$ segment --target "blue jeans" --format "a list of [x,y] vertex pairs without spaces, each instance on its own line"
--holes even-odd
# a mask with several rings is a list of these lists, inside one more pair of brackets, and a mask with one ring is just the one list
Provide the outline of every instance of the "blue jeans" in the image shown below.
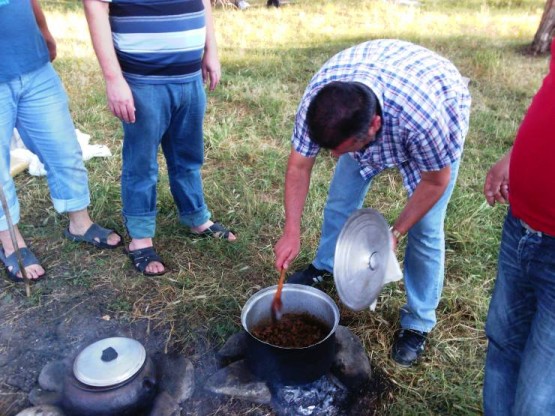
[[[10,143],[14,127],[16,127],[26,147],[37,156],[45,166],[49,188],[54,207],[58,213],[79,211],[87,207],[90,202],[87,173],[83,163],[81,149],[76,137],[75,128],[69,111],[67,96],[61,82],[52,65],[49,63],[38,70],[25,74],[5,83],[0,83],[0,178],[13,222],[17,224],[20,219],[20,209],[14,182],[9,173],[10,159]],[[0,231],[8,228],[5,214],[0,204]]]
[[486,416],[502,415],[529,416],[555,415],[555,238],[531,230],[511,214],[510,209],[504,223],[498,263],[498,272],[486,324],[486,333],[489,341],[486,360],[483,395],[484,399],[484,412]]
[[211,217],[205,203],[200,170],[204,160],[203,122],[206,104],[206,99],[201,77],[194,81],[180,84],[130,84],[132,90],[136,112],[136,123],[124,123],[123,164],[121,182],[124,220],[129,234],[132,238],[151,238],[155,236],[158,169],[157,155],[160,143],[167,163],[170,188],[179,213],[180,221],[190,227],[202,225]]
[[[458,173],[459,163],[458,160],[451,165],[451,179],[443,195],[423,218],[410,229],[404,260],[404,273],[407,301],[401,311],[401,328],[428,332],[437,324],[435,311],[438,306],[443,286],[445,249],[444,238],[444,222],[447,206],[455,184]],[[321,239],[314,263],[315,267],[333,272],[335,247],[338,236],[348,217],[356,210],[361,208],[372,180],[366,180],[360,175],[358,163],[347,154],[340,157],[331,183],[325,208]]]

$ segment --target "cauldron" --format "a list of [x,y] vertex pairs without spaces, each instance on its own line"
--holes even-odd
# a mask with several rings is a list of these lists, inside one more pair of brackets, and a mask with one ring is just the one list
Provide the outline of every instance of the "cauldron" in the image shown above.
[[271,305],[277,286],[268,287],[256,293],[247,301],[242,310],[241,318],[242,326],[249,333],[246,351],[246,363],[251,372],[258,377],[269,382],[289,385],[302,384],[313,381],[324,375],[330,369],[335,353],[335,333],[339,320],[339,309],[332,299],[322,291],[308,286],[295,284],[284,284],[281,296],[283,305],[282,313],[309,314],[326,324],[329,328],[327,335],[317,343],[303,348],[289,348],[272,345],[257,338],[252,334],[252,330],[262,323],[271,322]]
[[62,406],[69,414],[82,416],[86,415],[97,416],[136,415],[140,410],[150,407],[156,394],[158,383],[156,369],[153,362],[146,354],[144,347],[138,341],[128,338],[114,337],[104,339],[91,344],[78,354],[73,364],[73,370],[66,375],[63,394]]

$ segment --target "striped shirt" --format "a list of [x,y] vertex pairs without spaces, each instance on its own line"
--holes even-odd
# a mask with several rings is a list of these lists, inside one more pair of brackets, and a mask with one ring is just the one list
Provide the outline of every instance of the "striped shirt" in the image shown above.
[[100,0],[110,3],[110,22],[113,41],[118,59],[124,75],[128,81],[138,83],[181,83],[188,82],[201,75],[201,64],[206,38],[205,11],[202,0]]
[[314,75],[305,91],[297,112],[292,141],[294,149],[305,157],[315,157],[321,148],[310,139],[306,119],[307,109],[312,99],[322,87],[333,81],[358,82],[370,88],[377,97],[382,111],[382,126],[374,142],[362,150],[350,154],[359,163],[361,176],[369,180],[384,169],[396,167],[400,170],[405,188],[410,196],[421,179],[421,171],[438,171],[461,157],[465,137],[468,130],[471,98],[466,83],[452,63],[446,59],[420,46],[397,40],[374,40],[346,49],[333,57]]

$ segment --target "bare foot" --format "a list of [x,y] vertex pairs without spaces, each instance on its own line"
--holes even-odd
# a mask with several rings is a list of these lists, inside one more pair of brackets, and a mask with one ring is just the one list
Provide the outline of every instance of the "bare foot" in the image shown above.
[[[129,245],[128,249],[131,251],[147,248],[153,246],[153,240],[150,238],[144,238],[142,239],[132,239]],[[157,261],[151,261],[147,266],[144,271],[148,274],[152,274],[163,273],[165,269],[163,264]]]

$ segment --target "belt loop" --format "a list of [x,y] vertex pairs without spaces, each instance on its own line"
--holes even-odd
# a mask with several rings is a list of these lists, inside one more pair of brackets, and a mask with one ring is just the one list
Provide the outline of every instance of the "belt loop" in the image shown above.
[[541,238],[543,235],[543,233],[534,229],[521,219],[519,220],[522,226],[529,232],[537,235]]

